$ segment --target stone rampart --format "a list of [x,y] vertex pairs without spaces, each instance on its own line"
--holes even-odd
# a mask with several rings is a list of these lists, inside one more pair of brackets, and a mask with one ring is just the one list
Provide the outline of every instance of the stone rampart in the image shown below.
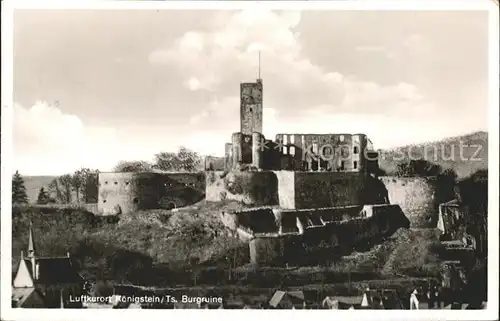
[[190,205],[203,199],[205,191],[205,180],[204,173],[174,173],[142,172],[122,173],[111,172],[109,173],[99,173],[99,177],[98,214],[105,215],[114,215],[133,212],[138,210],[157,209],[170,209]]
[[232,200],[241,202],[245,204],[260,206],[265,205],[278,205],[279,201],[278,196],[278,183],[277,176],[271,171],[256,172],[248,171],[234,171],[227,173],[225,172],[215,171],[206,173],[206,201],[216,202],[226,200]]
[[[325,209],[302,211],[274,211],[276,214],[278,233],[270,231],[265,235],[254,234],[250,241],[251,262],[255,264],[271,265],[284,263],[299,264],[301,260],[311,260],[311,248],[313,253],[317,253],[317,249],[328,248],[331,254],[336,248],[338,253],[354,247],[360,244],[369,244],[373,241],[383,237],[391,235],[400,228],[410,228],[410,223],[398,205],[369,205],[364,207],[353,207],[333,209]],[[339,213],[334,220],[327,222],[321,218],[326,213],[331,214],[331,212]],[[270,221],[273,209],[269,209],[266,213]],[[251,233],[252,228],[239,226],[237,227],[247,230]],[[235,216],[241,216],[244,212],[238,212]],[[358,210],[358,215],[353,214]]]
[[437,197],[438,187],[438,181],[436,177],[379,177],[387,189],[390,203],[399,205],[410,221],[412,227],[421,228],[427,227],[432,228],[437,227],[439,201]]

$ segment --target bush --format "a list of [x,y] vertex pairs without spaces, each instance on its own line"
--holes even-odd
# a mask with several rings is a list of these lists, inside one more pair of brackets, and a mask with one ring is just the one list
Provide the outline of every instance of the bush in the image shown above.
[[438,175],[443,171],[440,165],[435,164],[423,159],[418,160],[411,160],[408,162],[398,164],[395,171],[395,176],[402,177],[423,177],[436,176]]

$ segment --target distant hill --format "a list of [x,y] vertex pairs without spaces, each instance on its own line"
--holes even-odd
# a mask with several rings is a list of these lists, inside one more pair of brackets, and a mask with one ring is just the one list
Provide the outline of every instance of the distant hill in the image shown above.
[[431,162],[439,165],[444,169],[450,168],[456,171],[458,178],[463,178],[471,174],[480,169],[488,169],[488,133],[481,131],[465,135],[447,138],[439,141],[429,142],[389,149],[380,151],[379,166],[389,174],[393,173],[398,164],[409,160],[411,155],[411,159],[425,159]]
[[39,190],[42,187],[47,190],[48,186],[53,179],[57,177],[55,176],[23,176],[24,181],[29,202],[32,203],[36,202],[38,196]]

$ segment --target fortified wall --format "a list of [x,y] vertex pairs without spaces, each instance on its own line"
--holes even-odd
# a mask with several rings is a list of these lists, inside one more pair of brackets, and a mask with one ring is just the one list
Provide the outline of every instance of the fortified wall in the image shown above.
[[438,181],[436,177],[379,177],[387,189],[389,200],[391,204],[399,204],[401,208],[410,221],[412,227],[425,228],[435,228],[437,225],[440,201],[437,196],[438,190]]
[[100,173],[98,183],[99,190],[98,197],[98,214],[103,215],[114,215],[142,210],[153,209],[170,209],[185,206],[199,201],[204,198],[205,190],[205,177],[204,173],[173,173],[141,172],[121,173],[110,172],[108,173]]
[[260,206],[278,206],[285,209],[300,209],[371,204],[381,204],[385,203],[387,192],[381,181],[369,175],[363,175],[359,173],[339,172],[310,172],[288,171],[233,171],[228,173],[217,171],[207,173],[206,189],[207,187],[206,197],[207,201],[217,202],[228,199],[242,202],[246,204]]
[[[372,242],[379,238],[390,235],[400,228],[409,228],[410,223],[398,205],[368,205],[299,210],[288,210],[272,208],[262,208],[232,213],[221,213],[221,219],[224,224],[242,238],[249,242],[251,262],[255,264],[271,265],[294,264],[311,264],[316,258],[351,252],[353,247],[365,242]],[[325,247],[326,253],[317,253]]]

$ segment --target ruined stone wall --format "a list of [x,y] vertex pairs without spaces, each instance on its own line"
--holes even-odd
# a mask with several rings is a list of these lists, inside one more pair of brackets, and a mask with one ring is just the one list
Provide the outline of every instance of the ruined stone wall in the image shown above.
[[437,190],[437,179],[434,177],[379,177],[384,184],[388,191],[389,200],[391,204],[398,204],[409,219],[412,227],[418,227],[422,228],[426,227],[433,228],[437,226],[439,202],[436,196]]
[[227,173],[214,171],[207,174],[207,187],[206,196],[208,201],[219,201],[227,199],[240,201],[246,204],[261,206],[262,205],[278,205],[284,209],[297,209],[320,208],[384,203],[384,196],[387,192],[380,181],[368,175],[361,173],[308,172],[278,171],[235,171]]
[[329,207],[355,205],[363,205],[365,201],[364,196],[367,176],[356,173],[315,172],[295,172],[295,208],[299,209],[306,208]]
[[[317,170],[321,168],[328,171],[341,172],[360,172],[364,170],[366,166],[366,160],[364,156],[364,151],[367,147],[367,137],[363,134],[278,134],[276,137],[281,155],[282,161],[282,169],[287,170],[296,170],[300,171],[309,170]],[[324,155],[323,159],[318,155]]]
[[[410,228],[410,223],[398,205],[368,205],[371,216],[362,217],[363,212],[356,214],[360,207],[351,207],[336,209],[325,209],[305,211],[282,211],[279,225],[293,225],[293,221],[300,221],[304,232],[300,235],[297,228],[292,234],[286,234],[262,237],[257,236],[249,242],[252,263],[265,266],[280,265],[287,263],[295,265],[310,264],[316,264],[329,256],[334,256],[340,253],[349,253],[360,244],[369,244],[383,237],[391,235],[400,228]],[[318,219],[326,214],[338,218],[321,226],[311,222]],[[338,215],[330,215],[333,211]],[[350,219],[341,219],[346,217]]]
[[206,183],[205,172],[189,173],[178,172],[180,173],[162,173],[159,178],[163,187],[160,193],[158,203],[158,208],[169,209],[187,206],[200,201],[205,197]]
[[279,204],[281,208],[290,209],[295,209],[295,173],[292,171],[274,171],[278,181],[278,190]]
[[259,238],[256,238],[250,241],[249,245],[250,251],[250,262],[254,264],[262,265],[267,266],[280,265],[284,264],[285,257],[285,251],[286,243],[290,241],[283,237],[278,238],[272,237],[263,237]]
[[225,200],[235,200],[247,204],[259,206],[264,205],[278,205],[278,180],[275,174],[270,171],[255,172],[249,171],[235,171],[230,173],[220,172],[207,172],[206,181],[206,200],[214,202]]
[[205,188],[205,173],[161,173],[151,172],[129,173],[111,173],[99,173],[99,188],[98,213],[102,215],[114,215],[122,213],[129,213],[139,210],[182,207],[199,201],[204,198]]
[[152,204],[158,197],[158,192],[161,188],[161,183],[157,180],[158,176],[153,173],[99,173],[99,189],[98,210],[99,214],[106,215],[113,215],[132,212],[146,208],[151,208]]
[[263,159],[265,137],[261,133],[255,132],[252,135],[252,165],[254,168],[261,169],[263,168]]
[[231,142],[232,150],[232,162],[233,168],[239,164],[252,164],[252,135],[247,135],[239,132],[232,134],[232,144]]
[[233,167],[233,148],[232,143],[226,143],[225,146],[224,166],[224,170],[227,171],[231,170]]

